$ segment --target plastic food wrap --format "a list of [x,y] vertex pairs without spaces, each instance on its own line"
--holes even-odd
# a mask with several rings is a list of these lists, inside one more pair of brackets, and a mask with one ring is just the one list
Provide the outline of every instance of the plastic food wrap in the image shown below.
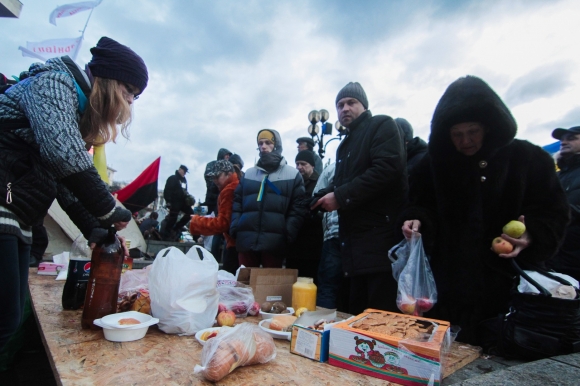
[[276,357],[276,350],[274,342],[271,336],[262,330],[256,325],[249,323],[242,323],[230,329],[225,334],[220,334],[206,343],[203,348],[201,360],[201,365],[196,365],[194,369],[194,373],[201,373],[207,380],[215,382],[220,380],[233,371],[238,367],[263,363],[267,363]]
[[219,303],[224,305],[229,310],[233,311],[236,317],[246,317],[254,302],[254,295],[251,287],[239,282],[233,281],[228,284],[224,284],[218,287],[217,289],[219,293]]

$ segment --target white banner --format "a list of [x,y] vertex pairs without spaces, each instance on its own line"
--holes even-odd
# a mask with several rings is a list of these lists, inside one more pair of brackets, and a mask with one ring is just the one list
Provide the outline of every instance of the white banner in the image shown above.
[[71,57],[74,61],[83,37],[77,37],[79,38],[63,39],[53,39],[40,42],[26,42],[26,48],[20,47],[19,48],[22,52],[23,56],[33,57],[38,59],[45,60],[49,58],[67,55]]
[[56,8],[50,15],[49,19],[50,23],[56,26],[56,19],[66,17],[73,16],[80,12],[86,11],[92,9],[100,4],[103,0],[97,0],[95,1],[88,1],[69,4],[63,5]]

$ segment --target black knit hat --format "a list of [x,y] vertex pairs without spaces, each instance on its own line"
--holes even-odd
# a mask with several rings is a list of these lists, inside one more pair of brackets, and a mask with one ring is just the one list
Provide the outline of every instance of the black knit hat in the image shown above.
[[413,139],[413,129],[411,125],[406,119],[402,118],[396,118],[395,121],[401,130],[403,134],[404,139],[407,143]]
[[220,160],[215,162],[215,163],[210,171],[206,173],[206,176],[210,177],[214,177],[218,176],[222,172],[226,173],[235,171],[233,164],[227,160]]
[[301,137],[296,140],[296,141],[299,145],[301,142],[305,142],[307,144],[308,148],[312,150],[315,144],[313,139],[309,137]]
[[128,47],[119,43],[114,40],[107,37],[102,37],[94,48],[90,50],[93,56],[88,65],[93,76],[117,80],[134,86],[138,88],[141,94],[146,87],[148,82],[148,72],[145,64],[141,57]]
[[361,85],[357,82],[350,82],[340,90],[337,96],[335,102],[336,106],[341,99],[349,97],[357,99],[361,103],[365,109],[368,109],[368,102],[366,94],[364,90]]
[[295,159],[295,162],[300,161],[304,161],[308,163],[313,166],[315,166],[315,159],[314,154],[312,151],[308,150],[303,150],[299,152],[298,153]]
[[238,164],[240,167],[240,169],[243,169],[244,165],[244,163],[240,155],[236,154],[232,154],[229,159],[229,161],[233,164]]

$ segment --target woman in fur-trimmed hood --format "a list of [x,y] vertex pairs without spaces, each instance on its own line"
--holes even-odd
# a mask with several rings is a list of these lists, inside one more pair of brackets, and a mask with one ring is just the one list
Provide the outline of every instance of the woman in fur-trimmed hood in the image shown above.
[[[402,232],[409,238],[414,229],[422,234],[427,252],[432,257],[431,263],[439,293],[438,304],[429,315],[458,324],[462,329],[458,340],[474,344],[478,343],[478,323],[506,312],[513,276],[509,260],[514,257],[521,266],[540,264],[554,255],[563,236],[568,217],[566,199],[555,172],[554,163],[549,154],[539,147],[523,140],[514,139],[518,127],[508,108],[494,91],[478,77],[468,76],[457,80],[449,86],[437,105],[432,121],[428,153],[418,165],[410,182],[410,206],[404,214],[405,222]],[[503,226],[509,221],[524,219],[528,231],[517,241],[501,234]],[[493,239],[500,235],[515,244],[514,252],[499,256],[490,249]]]

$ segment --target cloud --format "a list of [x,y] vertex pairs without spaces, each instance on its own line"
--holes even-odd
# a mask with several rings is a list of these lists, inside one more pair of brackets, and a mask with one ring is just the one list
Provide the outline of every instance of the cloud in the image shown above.
[[526,74],[514,80],[509,87],[505,95],[505,99],[508,105],[515,106],[519,104],[530,102],[540,98],[548,98],[564,91],[573,85],[571,78],[571,72],[575,70],[575,64],[569,61],[565,62],[554,63],[541,66]]

